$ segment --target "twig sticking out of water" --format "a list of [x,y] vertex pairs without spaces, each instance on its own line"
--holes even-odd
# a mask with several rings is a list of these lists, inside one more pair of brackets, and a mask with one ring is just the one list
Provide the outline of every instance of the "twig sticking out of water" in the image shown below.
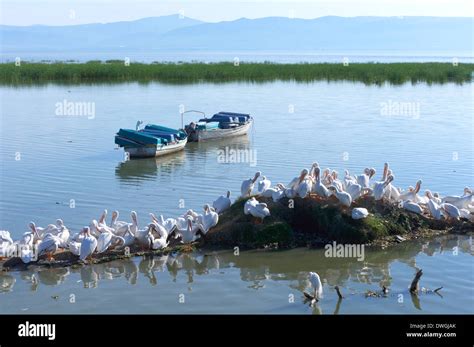
[[335,286],[335,289],[339,298],[339,299],[343,299],[344,298],[342,294],[341,293],[339,286]]
[[421,268],[420,270],[418,270],[411,284],[410,288],[410,292],[413,294],[418,294],[419,287],[418,283],[420,279],[423,274],[423,272]]
[[439,290],[443,289],[443,287],[440,287],[436,289],[433,291],[436,293],[438,293]]

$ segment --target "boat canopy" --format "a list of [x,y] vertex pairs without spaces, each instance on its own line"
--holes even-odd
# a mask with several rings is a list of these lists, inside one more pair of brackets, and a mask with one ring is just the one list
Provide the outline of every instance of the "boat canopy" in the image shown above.
[[166,144],[185,139],[187,136],[184,131],[169,128],[157,125],[149,124],[142,130],[120,129],[115,138],[115,143],[121,147],[141,147],[151,145],[166,145]]

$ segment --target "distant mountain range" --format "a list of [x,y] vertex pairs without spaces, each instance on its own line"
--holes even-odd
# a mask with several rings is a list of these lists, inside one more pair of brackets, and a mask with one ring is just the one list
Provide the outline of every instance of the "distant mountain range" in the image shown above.
[[23,27],[0,25],[1,48],[3,53],[40,52],[57,52],[64,51],[85,52],[114,51],[121,52],[138,51],[205,50],[209,51],[244,50],[370,50],[467,51],[473,49],[473,18],[423,17],[342,17],[328,16],[315,19],[295,19],[280,17],[270,17],[258,19],[240,19],[226,22],[208,23],[176,15],[146,18],[136,21],[66,26],[54,26],[36,25]]

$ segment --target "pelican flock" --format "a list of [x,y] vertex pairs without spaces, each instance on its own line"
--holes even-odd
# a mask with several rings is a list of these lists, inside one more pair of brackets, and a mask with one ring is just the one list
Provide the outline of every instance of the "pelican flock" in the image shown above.
[[[253,216],[259,224],[272,214],[269,206],[256,198],[267,198],[276,202],[284,198],[316,199],[321,201],[332,199],[337,203],[355,219],[362,219],[369,216],[369,210],[360,207],[350,208],[355,201],[371,196],[378,203],[389,204],[426,217],[436,219],[456,220],[463,219],[474,221],[474,206],[473,191],[466,187],[461,195],[442,196],[429,190],[421,194],[422,181],[418,180],[414,186],[403,190],[394,185],[395,177],[387,162],[384,165],[381,177],[375,178],[376,172],[375,168],[365,168],[360,175],[351,175],[346,169],[343,177],[339,177],[338,171],[327,168],[322,170],[316,161],[309,169],[304,169],[286,186],[280,182],[272,186],[272,182],[258,170],[252,178],[244,180],[241,185],[241,195],[238,199],[244,199],[244,214]],[[130,211],[131,222],[119,221],[119,211],[113,211],[110,223],[106,223],[108,213],[105,209],[98,219],[92,219],[89,224],[79,232],[72,234],[61,218],[45,227],[38,227],[33,221],[28,224],[29,229],[17,240],[13,240],[9,232],[5,230],[0,230],[0,259],[19,257],[25,264],[35,260],[38,256],[45,255],[47,259],[53,260],[56,252],[68,250],[85,262],[95,254],[113,250],[121,250],[135,245],[145,250],[156,250],[165,248],[172,240],[184,244],[194,242],[208,233],[219,221],[219,215],[229,209],[233,203],[230,198],[231,192],[227,191],[224,195],[219,196],[212,204],[205,204],[201,213],[191,210],[176,218],[166,218],[149,213],[151,221],[140,225],[137,212]],[[318,277],[313,275],[311,279],[315,292],[315,296],[320,296],[321,285]]]

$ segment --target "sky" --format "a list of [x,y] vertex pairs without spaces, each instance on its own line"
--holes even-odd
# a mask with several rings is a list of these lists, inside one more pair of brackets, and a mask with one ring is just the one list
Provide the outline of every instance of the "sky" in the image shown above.
[[315,18],[328,15],[344,16],[348,17],[359,16],[425,16],[474,17],[474,0],[336,0],[332,1],[324,0],[241,0],[237,1],[231,0],[126,0],[1,0],[0,24],[11,25],[31,25],[35,24],[54,25],[69,25],[91,23],[102,23],[134,20],[146,17],[153,17],[179,13],[185,16],[209,22],[229,21],[244,17],[249,18],[257,18],[275,16],[302,18]]

